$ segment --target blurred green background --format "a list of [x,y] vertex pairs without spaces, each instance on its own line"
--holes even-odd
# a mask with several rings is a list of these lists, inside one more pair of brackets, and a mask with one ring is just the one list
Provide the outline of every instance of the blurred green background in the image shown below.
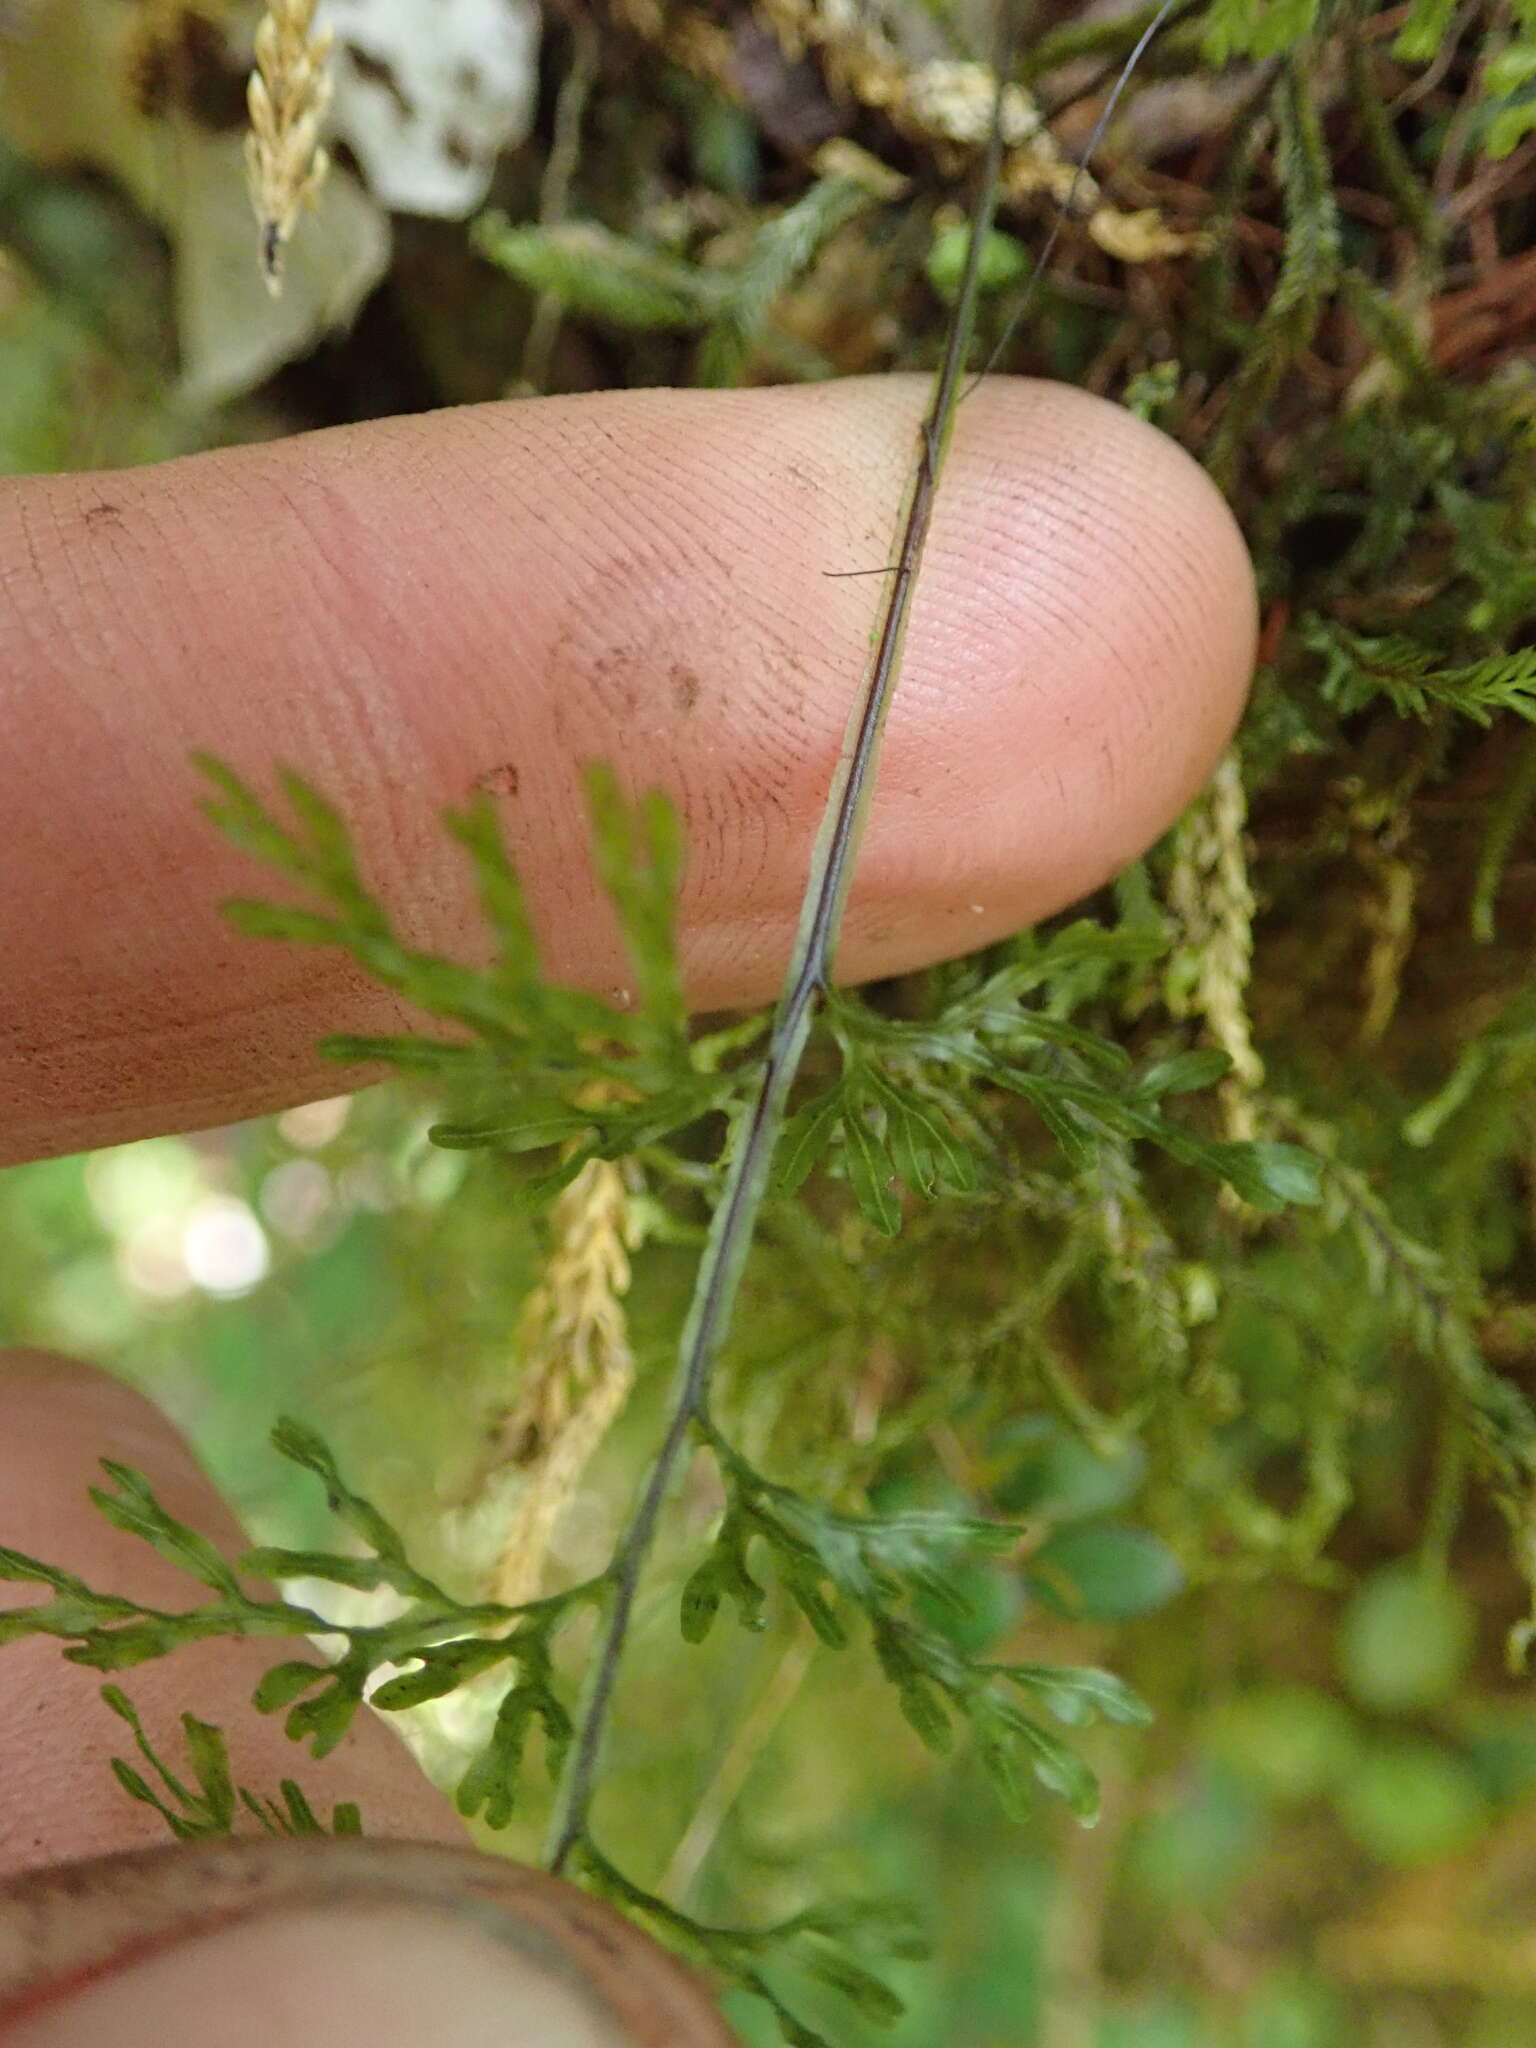
[[[1087,1832],[1047,1809],[1022,1829],[1002,1821],[976,1766],[925,1757],[861,1650],[814,1652],[781,1614],[765,1640],[722,1631],[703,1649],[680,1649],[668,1586],[646,1605],[623,1729],[617,1805],[646,1869],[694,1879],[697,1909],[770,1912],[795,1899],[810,1870],[820,1888],[891,1891],[915,1898],[939,1944],[939,1963],[892,1970],[911,2017],[888,2037],[827,2006],[833,2039],[954,2047],[1333,2048],[1333,2044],[1513,2043],[1536,2038],[1526,1906],[1536,1874],[1536,1724],[1526,1686],[1500,1678],[1495,1632],[1469,1592],[1411,1554],[1307,1583],[1189,1585],[1172,1549],[1137,1519],[1146,1463],[1133,1441],[1100,1458],[1044,1414],[1022,1415],[993,1444],[986,1504],[1041,1529],[1028,1576],[977,1566],[962,1583],[965,1643],[1106,1662],[1144,1688],[1159,1717],[1145,1735],[1100,1734],[1089,1750],[1106,1783],[1106,1818]],[[0,1337],[98,1358],[146,1389],[188,1430],[221,1487],[260,1536],[316,1542],[327,1534],[322,1503],[263,1446],[273,1418],[292,1411],[322,1428],[378,1501],[426,1537],[462,1488],[537,1249],[488,1163],[433,1150],[418,1106],[383,1090],[192,1138],[167,1137],[0,1175]],[[576,1571],[598,1559],[652,1415],[642,1398],[581,1493],[561,1538],[560,1560]],[[665,1381],[667,1326],[686,1280],[687,1256],[659,1246],[641,1254],[634,1308],[645,1385]],[[958,1491],[931,1460],[915,1459],[877,1485],[875,1499],[937,1502]],[[1230,1357],[1252,1387],[1285,1368],[1256,1327],[1234,1333]],[[1399,1484],[1402,1446],[1383,1429],[1368,1474],[1388,1498]],[[721,1852],[732,1876],[722,1898],[696,1876],[706,1846]],[[746,2002],[733,2012],[747,2042],[773,2040]],[[509,1845],[536,1854],[538,1798]],[[689,1824],[701,1794],[714,1816],[701,1841]],[[1379,1538],[1401,1512],[1385,1497],[1374,1520]],[[1065,1584],[1075,1620],[1052,1614]],[[1493,1604],[1508,1597],[1490,1557]]]

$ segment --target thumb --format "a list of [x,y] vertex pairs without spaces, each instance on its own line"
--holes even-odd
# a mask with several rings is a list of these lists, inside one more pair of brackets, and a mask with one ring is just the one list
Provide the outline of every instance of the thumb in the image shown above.
[[[32,1635],[0,1652],[0,2040],[9,2048],[153,2048],[182,2037],[207,2048],[374,2048],[380,2041],[416,2048],[728,2048],[730,2037],[701,1984],[611,1909],[552,1877],[467,1849],[462,1825],[378,1718],[364,1714],[316,1779],[278,1727],[249,1707],[257,1676],[284,1653],[281,1640],[203,1643],[133,1670],[127,1683],[159,1750],[177,1758],[176,1710],[189,1700],[227,1734],[235,1778],[269,1797],[286,1775],[307,1779],[317,1813],[343,1797],[361,1805],[366,1840],[214,1840],[167,1846],[160,1818],[126,1798],[107,1765],[130,1742],[99,1700],[100,1675],[64,1661],[56,1640]],[[237,1557],[247,1545],[172,1430],[140,1397],[102,1375],[39,1354],[0,1354],[0,1544],[24,1544],[89,1581],[139,1602],[186,1606],[185,1575],[87,1505],[98,1451],[141,1469],[166,1507]],[[0,1585],[0,1609],[26,1602],[39,1588]]]
[[702,1984],[612,1909],[548,1875],[467,1851],[397,1841],[225,1841],[103,1858],[0,1882],[0,2032],[9,2048],[161,2048],[167,2040],[190,2039],[203,2048],[344,2048],[608,2048],[731,2048],[731,2037]]

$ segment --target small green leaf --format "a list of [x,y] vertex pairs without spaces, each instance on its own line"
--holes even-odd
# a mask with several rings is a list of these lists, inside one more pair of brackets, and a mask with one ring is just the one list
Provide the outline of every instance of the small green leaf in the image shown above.
[[67,1660],[87,1668],[104,1671],[129,1669],[162,1656],[196,1638],[173,1619],[152,1618],[115,1627],[94,1629],[87,1639],[72,1644],[64,1653]]
[[1393,54],[1399,61],[1421,64],[1430,63],[1447,40],[1458,0],[1414,0],[1393,44]]
[[1182,1052],[1149,1067],[1139,1078],[1138,1091],[1143,1096],[1154,1099],[1165,1095],[1195,1092],[1207,1088],[1223,1078],[1230,1069],[1230,1060],[1225,1053],[1212,1049],[1196,1049]]
[[381,1712],[403,1711],[443,1696],[516,1655],[516,1639],[471,1639],[435,1647],[422,1653],[423,1660],[419,1668],[402,1673],[378,1687],[370,1696],[370,1704]]
[[783,1195],[793,1194],[828,1151],[844,1108],[844,1095],[840,1086],[816,1097],[801,1106],[786,1122],[775,1156],[770,1183],[775,1193]]
[[1220,66],[1234,56],[1247,55],[1262,60],[1276,57],[1300,44],[1314,28],[1324,0],[1240,0],[1211,0],[1205,19],[1206,50],[1209,61]]
[[979,1181],[975,1159],[949,1128],[942,1112],[907,1093],[878,1067],[869,1071],[887,1116],[889,1146],[896,1172],[913,1193],[927,1200],[941,1187],[957,1193],[973,1193]]
[[755,1633],[766,1627],[766,1589],[752,1577],[747,1565],[747,1551],[751,1532],[735,1515],[728,1515],[717,1538],[715,1553],[722,1592],[736,1605],[740,1624]]
[[182,1814],[178,1813],[153,1791],[142,1775],[120,1758],[114,1757],[109,1760],[109,1766],[118,1783],[131,1799],[155,1809],[177,1840],[194,1840],[201,1831]]
[[359,1668],[348,1670],[345,1664],[332,1669],[326,1684],[309,1699],[301,1701],[290,1709],[284,1724],[288,1737],[296,1742],[307,1742],[312,1756],[318,1761],[331,1753],[347,1734],[362,1703],[362,1675]]
[[1097,1715],[1120,1725],[1145,1726],[1153,1719],[1150,1707],[1128,1684],[1109,1672],[1091,1667],[1010,1665],[1003,1667],[1000,1674],[1041,1701],[1065,1726],[1090,1725]]
[[466,1819],[482,1815],[487,1826],[498,1830],[507,1826],[512,1819],[527,1735],[535,1710],[534,1697],[525,1687],[516,1687],[501,1702],[491,1739],[462,1775],[455,1796],[457,1809]]
[[296,1836],[319,1836],[325,1833],[304,1792],[295,1779],[280,1780],[279,1791],[283,1803],[281,1811],[286,1821],[285,1831]]
[[1318,1164],[1312,1155],[1298,1147],[1273,1141],[1255,1141],[1251,1148],[1257,1173],[1266,1191],[1278,1205],[1317,1206],[1322,1199]]
[[832,1648],[845,1647],[849,1638],[843,1623],[823,1592],[819,1577],[813,1570],[800,1566],[785,1568],[783,1575],[787,1590],[821,1642]]
[[235,1795],[227,1746],[219,1727],[201,1722],[189,1713],[181,1715],[181,1723],[189,1760],[206,1804],[210,1824],[219,1833],[229,1833],[235,1810]]
[[355,859],[350,834],[338,810],[319,790],[291,767],[278,766],[277,781],[296,823],[309,865],[336,901],[345,903],[357,921],[384,935],[388,930],[387,921],[367,897]]
[[445,1149],[461,1150],[493,1147],[511,1154],[544,1149],[584,1137],[593,1127],[593,1116],[559,1105],[531,1106],[512,1112],[502,1112],[476,1123],[434,1123],[427,1132],[431,1143]]
[[928,1749],[937,1753],[947,1753],[953,1744],[953,1729],[938,1694],[923,1680],[915,1676],[907,1676],[897,1687],[898,1702],[904,1716]]
[[522,1004],[539,998],[540,990],[538,952],[521,883],[508,856],[496,807],[489,793],[482,789],[462,811],[448,810],[443,814],[447,827],[468,853],[474,870],[482,910],[498,941],[498,975],[507,992]]
[[[290,1417],[281,1417],[270,1434],[270,1442],[279,1455],[320,1477],[332,1508],[379,1556],[406,1566],[403,1540],[381,1513],[345,1484],[328,1446],[318,1434]],[[407,1575],[429,1593],[438,1593],[429,1581],[417,1580],[415,1573]]]
[[807,1972],[837,1992],[868,2020],[880,2027],[892,2026],[904,2016],[907,2007],[896,1994],[862,1965],[844,1953],[818,1946],[801,1959]]
[[1028,1101],[1062,1150],[1069,1164],[1078,1170],[1092,1167],[1097,1156],[1099,1137],[1085,1122],[1079,1109],[1065,1099],[1064,1092],[1058,1083],[1043,1081],[1039,1077],[994,1064],[986,1070],[991,1081]]
[[231,1566],[210,1541],[174,1518],[161,1506],[145,1476],[127,1465],[103,1458],[101,1467],[118,1490],[114,1494],[95,1486],[89,1489],[90,1498],[104,1517],[117,1528],[143,1540],[172,1563],[209,1588],[238,1599],[244,1592]]
[[240,1569],[252,1577],[269,1580],[316,1579],[358,1590],[373,1590],[393,1582],[393,1561],[377,1558],[349,1558],[329,1552],[291,1550],[277,1547],[261,1547],[248,1552],[240,1559]]
[[931,1199],[935,1192],[938,1180],[938,1159],[924,1122],[912,1113],[905,1102],[887,1100],[888,1137],[892,1162],[898,1175],[912,1193],[923,1200]]
[[1029,1775],[1024,1766],[1015,1732],[993,1719],[973,1713],[972,1720],[978,1755],[1005,1814],[1012,1820],[1023,1821],[1032,1807]]
[[755,343],[767,325],[775,301],[796,276],[810,264],[823,240],[856,214],[872,205],[877,195],[861,182],[834,175],[822,178],[788,207],[775,211],[754,234],[741,265],[726,279],[722,304],[700,350],[697,381],[714,386],[736,384]]
[[283,1663],[269,1669],[259,1682],[253,1695],[253,1704],[260,1713],[269,1713],[286,1709],[297,1699],[330,1676],[330,1666],[296,1660]]
[[1100,1791],[1097,1777],[1089,1766],[1070,1746],[1035,1722],[1021,1718],[1016,1724],[1029,1754],[1032,1768],[1037,1779],[1044,1787],[1062,1797],[1075,1817],[1086,1825],[1095,1824],[1100,1811]]
[[0,1545],[0,1581],[47,1584],[58,1590],[79,1593],[85,1591],[83,1581],[58,1567],[49,1566],[11,1547]]
[[720,1607],[723,1595],[720,1570],[716,1557],[711,1553],[693,1572],[683,1588],[680,1609],[680,1626],[684,1640],[691,1644],[701,1643],[707,1638]]
[[901,1210],[893,1185],[893,1166],[886,1148],[870,1129],[863,1113],[856,1107],[844,1120],[844,1164],[860,1210],[872,1227],[886,1235],[895,1235],[900,1228]]
[[626,802],[612,767],[600,762],[587,769],[586,788],[595,863],[599,878],[617,914],[638,986],[638,1009],[643,1020],[665,1038],[680,1037],[687,1016],[674,940],[676,896],[682,870],[683,846],[679,816],[674,805],[658,791],[650,791],[637,806]]
[[[924,267],[925,275],[938,296],[947,304],[954,303],[969,257],[971,230],[965,223],[936,230]],[[1009,234],[993,228],[982,242],[977,285],[984,294],[1006,291],[1031,273],[1032,259],[1022,244]]]

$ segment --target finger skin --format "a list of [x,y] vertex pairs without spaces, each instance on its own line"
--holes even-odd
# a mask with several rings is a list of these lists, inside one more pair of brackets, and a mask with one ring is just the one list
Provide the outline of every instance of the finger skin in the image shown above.
[[[232,1558],[249,1547],[184,1446],[148,1402],[106,1376],[44,1353],[0,1353],[0,1543],[74,1572],[98,1589],[174,1610],[197,1605],[201,1589],[144,1543],[109,1526],[86,1498],[104,1455],[144,1470],[172,1515],[211,1537]],[[429,1785],[400,1742],[377,1719],[363,1715],[333,1756],[318,1766],[282,1733],[281,1720],[257,1715],[249,1702],[261,1673],[285,1657],[310,1655],[308,1643],[272,1639],[201,1644],[114,1676],[138,1708],[153,1742],[173,1768],[184,1756],[178,1715],[187,1710],[225,1730],[236,1781],[272,1797],[284,1776],[297,1779],[323,1816],[339,1801],[356,1800],[369,1833],[464,1845],[465,1831],[447,1801]],[[124,1794],[109,1771],[112,1756],[131,1754],[132,1736],[100,1701],[102,1675],[65,1662],[57,1639],[33,1637],[0,1648],[0,1877],[65,1859],[158,1845],[169,1838],[163,1820]],[[0,1610],[34,1604],[49,1597],[44,1588],[0,1582]]]
[[[340,1077],[312,1051],[324,1032],[399,1029],[401,1007],[336,958],[234,937],[215,909],[228,893],[272,893],[269,875],[219,842],[199,813],[189,751],[209,748],[265,789],[279,757],[315,780],[357,828],[368,872],[414,942],[473,952],[480,925],[439,808],[489,787],[526,880],[550,975],[622,997],[626,966],[589,867],[579,775],[589,758],[613,759],[631,790],[660,785],[681,802],[690,839],[681,936],[689,994],[704,1009],[769,998],[785,965],[820,808],[867,652],[884,579],[827,574],[886,563],[927,389],[924,380],[893,377],[769,391],[609,393],[384,421],[122,473],[0,484],[0,806],[9,876],[0,898],[0,1159],[95,1146],[154,1130],[201,1127],[336,1090]],[[991,379],[961,409],[837,967],[855,980],[970,951],[1094,889],[1161,832],[1204,779],[1239,716],[1254,656],[1255,604],[1248,560],[1231,517],[1202,473],[1174,444],[1113,406],[1061,386]]]
[[730,2048],[733,2039],[694,1976],[606,1904],[550,1876],[491,1857],[415,1843],[262,1840],[127,1854],[0,1883],[0,2039],[18,2044],[145,2041],[325,2043],[327,2048],[376,2048],[376,2043],[424,2040],[456,2048],[491,2039],[507,2047]]

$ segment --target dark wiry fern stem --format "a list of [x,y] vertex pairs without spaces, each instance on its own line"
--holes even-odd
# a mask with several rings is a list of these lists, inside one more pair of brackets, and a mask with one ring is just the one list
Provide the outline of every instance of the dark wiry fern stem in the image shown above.
[[759,1087],[736,1129],[722,1195],[715,1212],[681,1341],[677,1387],[665,1438],[614,1559],[608,1621],[596,1652],[550,1834],[546,1860],[558,1874],[586,1835],[601,1748],[640,1579],[667,1494],[704,1405],[715,1360],[726,1331],[791,1088],[832,963],[838,929],[873,783],[880,740],[897,681],[904,637],[974,328],[981,255],[994,215],[1002,158],[1001,106],[1010,63],[1000,60],[992,129],[973,213],[967,263],[932,398],[920,428],[917,458],[875,646],[824,810],[785,993],[780,1001]]

